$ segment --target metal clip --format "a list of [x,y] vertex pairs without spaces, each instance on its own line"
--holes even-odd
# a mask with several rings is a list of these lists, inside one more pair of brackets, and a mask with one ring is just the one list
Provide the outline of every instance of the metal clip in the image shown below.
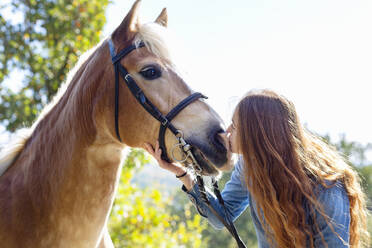
[[164,120],[160,123],[164,126],[167,126],[168,123],[168,119],[164,118]]
[[184,163],[188,158],[188,154],[184,152],[182,152],[183,156],[181,159],[177,159],[175,155],[174,154],[176,148],[178,148],[182,151],[184,151],[183,148],[186,143],[183,139],[183,132],[181,130],[177,130],[176,139],[177,137],[178,142],[172,147],[171,152],[172,159],[177,162]]
[[183,153],[183,158],[179,159],[178,160],[174,154],[176,148],[180,148],[182,150],[183,145],[181,143],[177,143],[172,147],[171,151],[171,155],[173,160],[177,162],[184,163],[188,158],[188,154],[187,154],[183,152],[182,155]]
[[124,77],[124,79],[128,82],[131,78],[131,76],[128,72]]
[[[178,141],[173,147],[171,151],[171,155],[173,159],[174,160],[181,163],[185,163],[189,159],[188,165],[189,164],[190,164],[196,175],[201,175],[202,170],[194,156],[191,149],[192,148],[190,144],[189,144],[184,140],[182,131],[178,130],[177,131],[176,137]],[[175,158],[174,152],[176,148],[182,149],[181,150],[184,155],[183,159],[179,159]]]

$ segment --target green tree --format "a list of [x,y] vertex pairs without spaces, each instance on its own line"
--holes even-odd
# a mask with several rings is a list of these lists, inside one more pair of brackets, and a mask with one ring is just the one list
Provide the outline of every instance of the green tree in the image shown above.
[[342,135],[339,141],[335,143],[331,142],[330,137],[326,136],[324,137],[327,142],[334,145],[339,152],[345,156],[346,161],[357,170],[362,179],[362,185],[367,195],[369,201],[368,204],[370,211],[372,208],[372,166],[371,161],[367,161],[367,152],[372,149],[372,144],[370,143],[364,145],[357,142],[349,141],[347,140],[345,135]]
[[[32,123],[43,106],[50,101],[65,78],[68,72],[76,62],[81,54],[99,42],[101,31],[106,20],[104,14],[109,0],[12,0],[5,4],[0,4],[0,123],[5,126],[11,132],[24,125],[28,126]],[[14,92],[6,85],[4,85],[4,81],[11,71],[16,71],[24,75],[21,89]],[[16,15],[22,18],[11,18]]]
[[341,135],[339,140],[336,142],[331,141],[330,135],[326,135],[322,137],[328,143],[334,146],[345,158],[349,163],[350,164],[355,167],[362,167],[368,165],[367,156],[367,152],[372,149],[372,144],[370,143],[364,145],[354,141],[351,141],[347,140],[346,135],[345,134]]
[[[222,230],[217,230],[212,227],[204,217],[201,222],[205,227],[202,232],[203,245],[206,245],[206,247],[225,248],[236,248],[236,242],[231,235],[225,228]],[[234,223],[237,229],[240,236],[248,248],[249,247],[257,247],[257,241],[256,234],[250,213],[248,208]],[[189,218],[193,218],[194,215],[199,216],[197,211],[188,198],[184,193],[180,194],[179,192],[180,188],[176,188],[172,195],[174,198],[171,205],[171,213],[180,217],[181,220]],[[221,190],[221,192],[224,187],[225,183],[229,180],[231,176],[231,172],[223,174],[218,183]]]
[[372,144],[370,143],[364,145],[357,142],[349,141],[346,139],[346,135],[341,135],[339,142],[332,142],[329,135],[324,136],[324,140],[336,147],[337,150],[342,154],[343,154],[347,162],[356,169],[360,176],[362,180],[362,186],[367,197],[367,207],[369,211],[369,215],[367,217],[367,227],[368,231],[372,236],[372,173],[372,166],[371,161],[368,161],[367,156],[368,151],[372,150]]
[[183,218],[170,212],[170,207],[172,203],[171,198],[165,198],[157,189],[151,188],[141,189],[130,183],[133,176],[143,164],[149,163],[148,159],[141,150],[133,149],[127,158],[122,172],[115,202],[109,221],[110,234],[116,247],[150,248],[167,247],[171,248],[176,247],[185,247],[193,248],[204,247],[201,238],[201,233],[206,226],[206,223],[202,223],[200,215],[195,215],[191,216],[190,205],[182,210],[182,214]]
[[[365,166],[358,168],[358,171],[362,178],[363,184],[363,188],[364,188],[367,195],[368,201],[368,207],[371,212],[372,210],[372,163],[371,165]],[[372,229],[372,226],[371,227]]]

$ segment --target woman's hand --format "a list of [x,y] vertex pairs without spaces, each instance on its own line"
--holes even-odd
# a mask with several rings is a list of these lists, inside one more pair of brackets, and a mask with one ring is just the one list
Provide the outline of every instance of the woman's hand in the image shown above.
[[169,163],[161,158],[161,155],[162,151],[159,146],[159,142],[157,140],[155,148],[155,150],[152,145],[148,143],[144,143],[144,147],[146,151],[150,153],[157,161],[160,167],[173,173],[178,176],[181,175],[186,172],[186,169],[181,166],[174,163]]
[[178,179],[183,183],[187,190],[191,190],[194,184],[194,181],[192,176],[188,174],[186,168],[183,167],[174,163],[169,163],[163,160],[162,161],[161,155],[162,151],[159,147],[159,143],[157,140],[155,148],[155,150],[152,145],[148,143],[145,143],[144,146],[145,150],[151,154],[157,161],[160,167],[169,171],[175,174]]

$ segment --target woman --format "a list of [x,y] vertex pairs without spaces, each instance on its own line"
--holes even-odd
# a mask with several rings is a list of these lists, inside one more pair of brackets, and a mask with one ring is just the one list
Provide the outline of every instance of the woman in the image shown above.
[[[368,234],[366,230],[366,212],[365,197],[360,185],[360,180],[357,174],[342,158],[336,151],[302,127],[299,121],[293,104],[286,98],[268,90],[249,93],[241,100],[235,109],[231,125],[227,129],[226,136],[230,151],[240,155],[229,182],[225,186],[222,195],[231,218],[235,220],[249,205],[257,235],[259,247],[359,247],[368,244]],[[216,228],[224,227],[200,199],[199,191],[191,175],[181,166],[163,161],[160,157],[161,151],[157,145],[154,151],[150,144],[145,144],[146,150],[156,158],[161,167],[174,173],[184,184],[184,190],[196,206],[200,214],[205,217]],[[224,212],[215,197],[209,192],[208,196],[214,208],[224,217]]]

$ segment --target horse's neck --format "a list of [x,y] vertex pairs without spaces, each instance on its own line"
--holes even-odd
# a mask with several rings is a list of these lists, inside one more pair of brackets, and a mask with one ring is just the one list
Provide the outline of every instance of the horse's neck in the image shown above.
[[[102,113],[105,112],[100,103],[106,101],[108,96],[102,94],[103,88],[107,87],[99,82],[105,82],[103,69],[93,70],[99,66],[93,62],[86,62],[77,72],[69,85],[53,107],[37,124],[33,133],[27,142],[25,148],[17,162],[21,163],[25,171],[26,183],[35,188],[35,201],[39,200],[40,202],[49,201],[48,205],[58,204],[60,206],[70,199],[83,206],[85,202],[90,201],[102,192],[107,196],[109,190],[113,195],[112,189],[117,177],[121,156],[121,148],[110,144],[110,140],[104,140],[103,134],[98,132],[105,127],[98,127],[97,113],[93,112],[98,110],[100,119],[104,118]],[[84,195],[88,192],[89,199],[84,199]]]
[[[10,173],[13,173],[14,185],[22,193],[27,191],[27,195],[15,195],[21,198],[27,197],[30,201],[27,206],[38,206],[33,209],[27,208],[28,215],[35,216],[35,223],[45,222],[59,226],[47,231],[47,235],[52,235],[54,240],[56,235],[63,234],[65,239],[75,239],[87,244],[93,242],[99,235],[107,219],[113,201],[114,195],[120,172],[120,164],[122,156],[122,147],[99,138],[93,124],[93,120],[84,120],[90,123],[81,123],[80,116],[75,116],[81,113],[75,109],[67,109],[61,102],[38,125],[26,144],[24,149],[11,169]],[[16,175],[23,175],[23,183],[16,182]],[[18,205],[19,210],[25,206]],[[86,137],[92,137],[92,132],[94,139]],[[80,247],[77,243],[75,247]]]
[[[115,191],[120,173],[120,164],[122,156],[122,147],[102,142],[98,139],[89,145],[80,142],[84,137],[84,133],[68,135],[65,130],[54,130],[58,133],[51,131],[36,131],[29,140],[24,150],[11,168],[13,187],[17,192],[12,196],[19,204],[13,208],[16,212],[25,214],[19,218],[30,218],[36,232],[47,236],[44,238],[52,241],[61,240],[74,246],[70,247],[94,247],[98,237],[107,220],[113,201]],[[42,143],[49,135],[54,136],[54,142],[48,143]],[[19,175],[24,175],[23,182],[19,183]],[[38,223],[50,223],[43,227]],[[29,200],[25,206],[24,198]]]
[[[78,157],[71,167],[78,167],[78,169],[73,168],[69,169],[68,175],[66,179],[66,183],[61,187],[61,194],[58,200],[58,205],[57,214],[62,222],[66,224],[65,228],[65,231],[71,230],[71,226],[76,227],[75,231],[85,232],[87,236],[85,238],[88,240],[99,237],[100,232],[104,226],[108,218],[113,201],[116,188],[120,174],[121,151],[118,147],[111,145],[102,145],[97,143],[86,148],[79,159]],[[66,216],[70,216],[69,223],[66,222]],[[61,208],[65,209],[62,212]]]

